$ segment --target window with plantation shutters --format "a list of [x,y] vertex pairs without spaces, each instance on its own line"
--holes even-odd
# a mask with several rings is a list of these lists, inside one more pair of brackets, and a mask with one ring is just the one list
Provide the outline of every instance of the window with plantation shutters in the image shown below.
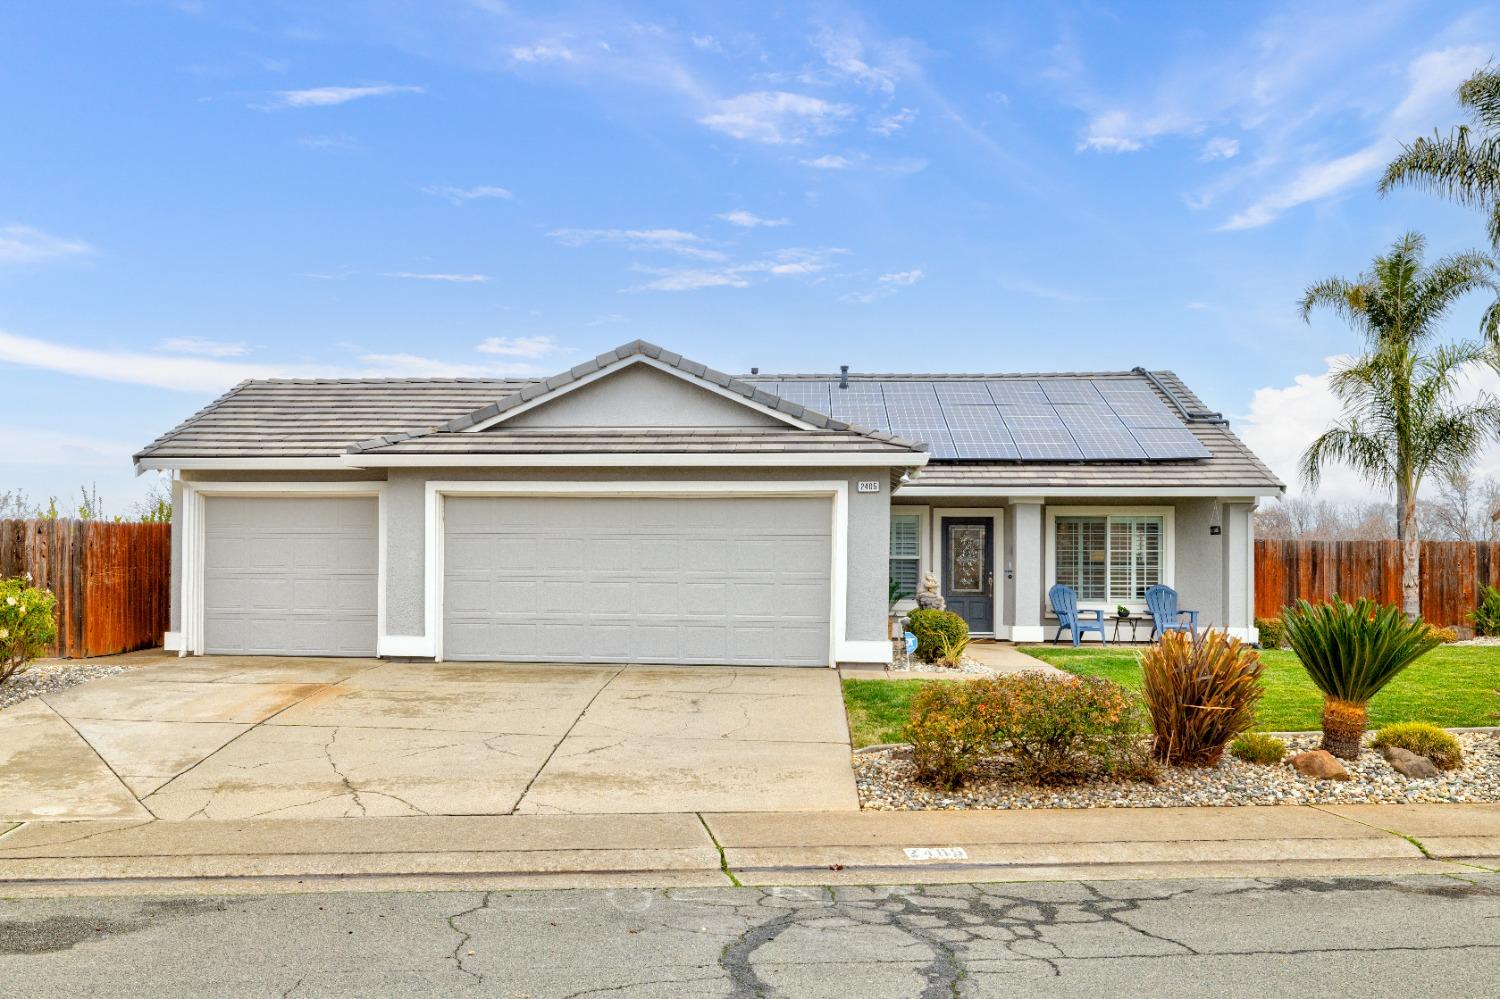
[[1162,522],[1160,517],[1110,517],[1109,522],[1109,599],[1119,601],[1141,601],[1145,599],[1145,590],[1161,582],[1162,550]]
[[1081,600],[1106,600],[1107,571],[1106,526],[1104,518],[1088,517],[1058,517],[1056,524],[1056,582],[1071,587]]
[[890,525],[890,578],[906,599],[914,597],[919,588],[920,530],[920,519],[918,515],[892,515]]
[[1159,516],[1092,515],[1088,516],[1058,516],[1055,520],[1053,543],[1055,582],[1073,588],[1081,601],[1114,604],[1143,602],[1146,589],[1163,581],[1165,554],[1164,519]]

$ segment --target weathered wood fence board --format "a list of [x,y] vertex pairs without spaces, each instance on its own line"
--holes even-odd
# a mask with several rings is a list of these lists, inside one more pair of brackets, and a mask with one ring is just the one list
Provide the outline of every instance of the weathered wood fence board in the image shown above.
[[123,652],[158,644],[169,625],[170,525],[60,520],[0,520],[0,576],[11,577],[31,573],[34,583],[52,590],[58,603],[59,639],[53,654],[74,658]]
[[[1388,605],[1401,603],[1401,564],[1399,543],[1395,541],[1304,541],[1256,540],[1255,550],[1256,617],[1277,617],[1282,607],[1303,598],[1315,603],[1328,600],[1335,594],[1348,600],[1366,596]],[[1467,614],[1476,607],[1485,585],[1500,585],[1500,544],[1447,541],[1421,542],[1421,589],[1422,617],[1435,625],[1468,628]]]

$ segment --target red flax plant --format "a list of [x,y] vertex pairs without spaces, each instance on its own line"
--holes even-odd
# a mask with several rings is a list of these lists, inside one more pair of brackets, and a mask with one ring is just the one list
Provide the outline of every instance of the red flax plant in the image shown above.
[[1210,767],[1218,764],[1228,743],[1253,726],[1256,705],[1265,691],[1260,681],[1264,668],[1257,651],[1222,631],[1209,630],[1195,640],[1183,633],[1167,632],[1158,643],[1142,653],[1143,695],[1153,726],[1152,752],[1156,759],[1169,765]]

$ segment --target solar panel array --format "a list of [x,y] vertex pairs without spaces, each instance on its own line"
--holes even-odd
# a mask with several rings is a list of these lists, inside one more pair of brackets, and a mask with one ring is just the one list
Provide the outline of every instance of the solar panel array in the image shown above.
[[1140,381],[1117,379],[1059,378],[956,381],[857,380],[841,390],[834,380],[752,381],[763,389],[835,419],[926,443],[933,458],[953,460],[1016,460],[1055,461],[1200,459],[1211,456],[1205,447],[1150,386]]

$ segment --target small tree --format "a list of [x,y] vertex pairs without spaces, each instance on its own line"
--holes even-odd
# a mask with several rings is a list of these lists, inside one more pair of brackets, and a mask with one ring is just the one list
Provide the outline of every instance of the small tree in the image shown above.
[[1484,254],[1468,253],[1442,259],[1429,267],[1422,262],[1425,238],[1414,232],[1402,236],[1387,253],[1375,258],[1371,270],[1353,281],[1333,277],[1308,287],[1300,307],[1305,321],[1318,306],[1333,309],[1366,337],[1366,352],[1334,372],[1330,386],[1343,404],[1344,418],[1310,444],[1302,458],[1302,476],[1315,489],[1325,467],[1338,463],[1352,468],[1373,487],[1393,489],[1396,501],[1397,537],[1402,542],[1402,608],[1411,620],[1420,613],[1417,495],[1428,474],[1465,469],[1500,428],[1500,403],[1484,392],[1471,404],[1456,399],[1461,374],[1480,364],[1499,369],[1496,343],[1500,313],[1488,312],[1482,327],[1483,340],[1433,345],[1440,323],[1449,306],[1469,291],[1495,288],[1492,262]]
[[56,600],[50,591],[30,585],[29,573],[26,578],[0,579],[0,686],[25,670],[31,661],[46,652],[56,639],[57,629],[55,612]]
[[1315,686],[1326,696],[1322,714],[1323,750],[1346,759],[1357,759],[1368,719],[1368,702],[1411,663],[1442,643],[1429,625],[1419,620],[1406,620],[1396,606],[1380,607],[1364,597],[1349,605],[1336,596],[1330,604],[1313,605],[1304,600],[1283,610],[1282,619],[1288,641]]

